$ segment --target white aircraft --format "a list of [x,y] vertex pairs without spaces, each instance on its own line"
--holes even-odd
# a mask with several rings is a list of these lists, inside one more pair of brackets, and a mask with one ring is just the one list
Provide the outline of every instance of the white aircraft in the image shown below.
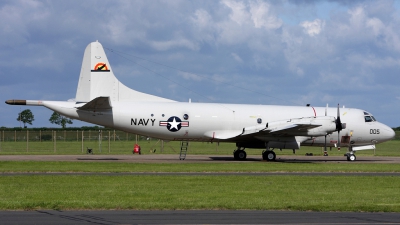
[[300,149],[300,146],[324,146],[340,148],[340,143],[350,149],[347,155],[347,160],[352,161],[356,160],[355,152],[359,150],[374,149],[376,144],[392,139],[395,135],[393,129],[377,121],[370,113],[363,110],[351,108],[332,108],[324,107],[230,104],[178,102],[133,90],[122,84],[115,76],[101,44],[97,41],[89,44],[85,50],[76,95],[75,102],[34,100],[7,100],[6,104],[17,105],[44,106],[65,116],[95,124],[141,135],[172,141],[229,142],[236,143],[237,148],[234,152],[234,158],[238,160],[245,160],[247,155],[244,148],[254,148],[265,149],[261,155],[264,160],[273,161],[277,157],[273,149]]

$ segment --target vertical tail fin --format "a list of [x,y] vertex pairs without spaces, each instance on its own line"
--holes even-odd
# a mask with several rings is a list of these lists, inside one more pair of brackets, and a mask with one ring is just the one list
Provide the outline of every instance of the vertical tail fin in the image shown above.
[[128,100],[135,101],[151,101],[174,102],[171,100],[155,96],[139,92],[131,89],[122,84],[114,75],[113,71],[108,61],[107,57],[101,44],[97,41],[89,44],[85,49],[76,95],[75,102],[88,102],[97,97],[110,97],[110,101],[124,101]]

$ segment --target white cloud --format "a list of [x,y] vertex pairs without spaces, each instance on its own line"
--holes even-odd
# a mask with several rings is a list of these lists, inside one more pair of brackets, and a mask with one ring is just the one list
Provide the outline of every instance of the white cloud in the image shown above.
[[325,22],[320,19],[316,19],[313,21],[305,21],[300,24],[304,29],[305,32],[310,36],[314,36],[320,34],[320,33],[325,25]]
[[185,79],[188,80],[199,81],[203,80],[203,77],[200,76],[192,73],[184,72],[179,72],[179,75]]
[[175,39],[163,41],[148,41],[149,45],[153,48],[160,51],[166,51],[173,48],[180,47],[187,48],[191,50],[198,50],[199,46],[194,42],[182,37],[178,37]]
[[44,3],[37,1],[31,0],[26,1],[17,1],[7,4],[0,8],[0,20],[3,21],[0,25],[1,34],[0,37],[0,46],[7,46],[21,44],[28,42],[30,35],[29,29],[32,27],[36,28],[43,27],[44,23],[48,23],[49,22],[45,19],[49,19],[50,11]]
[[255,28],[261,28],[263,27],[267,29],[276,29],[281,27],[283,23],[281,19],[280,19],[274,15],[272,15],[270,8],[271,8],[269,4],[265,2],[260,1],[256,1],[254,2],[250,2],[250,8],[251,18],[254,24]]
[[199,9],[195,11],[195,15],[191,17],[191,19],[195,24],[201,28],[204,28],[211,25],[209,24],[212,23],[212,19],[211,15],[205,10],[203,9]]
[[231,53],[231,55],[235,60],[236,61],[240,63],[243,63],[243,60],[239,57],[241,56],[239,56],[235,53]]
[[250,15],[246,9],[246,5],[242,2],[240,1],[228,0],[223,0],[222,2],[223,4],[231,9],[231,12],[229,16],[231,20],[235,22],[239,25],[242,25],[249,21]]
[[[314,105],[335,101],[362,108],[366,105],[377,110],[373,114],[379,114],[381,109],[373,106],[398,95],[400,63],[400,21],[398,5],[388,1],[366,1],[344,4],[330,3],[327,9],[321,1],[307,1],[301,4],[290,1],[231,0],[213,1],[111,1],[105,0],[101,2],[72,0],[67,2],[63,1],[3,1],[0,5],[0,19],[5,22],[0,24],[0,64],[3,68],[0,74],[2,78],[0,93],[4,98],[27,97],[22,94],[27,93],[33,98],[49,96],[53,99],[67,99],[74,95],[84,48],[89,42],[98,39],[104,46],[149,60],[137,63],[171,80],[154,79],[155,74],[128,61],[116,54],[108,55],[116,74],[127,86],[172,99],[180,99],[187,83],[195,92],[215,96],[221,102],[255,103],[288,103],[269,99],[247,91],[234,91],[232,87],[215,81],[240,83],[249,89],[287,99],[298,99]],[[21,85],[24,90],[32,88],[35,92],[23,92],[2,87],[16,87]],[[160,64],[167,65],[189,73],[182,73],[169,68],[164,68]],[[43,85],[49,79],[62,85]],[[215,79],[206,79],[190,73],[201,74]],[[192,83],[202,82],[201,89]],[[400,110],[400,106],[394,106],[393,111]],[[149,61],[160,62],[155,66]],[[7,121],[4,114],[0,121]],[[193,93],[192,99],[199,98]],[[395,117],[389,115],[387,120]],[[396,102],[400,97],[395,97]]]

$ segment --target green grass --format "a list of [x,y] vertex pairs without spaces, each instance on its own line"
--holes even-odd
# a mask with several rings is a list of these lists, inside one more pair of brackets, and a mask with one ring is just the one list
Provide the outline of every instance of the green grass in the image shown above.
[[[231,209],[276,210],[349,211],[387,212],[400,212],[400,176],[347,176],[345,172],[400,172],[400,164],[348,163],[298,163],[264,162],[190,163],[183,162],[163,163],[88,162],[66,162],[0,161],[0,173],[32,172],[28,175],[10,175],[0,176],[0,210],[26,210],[49,209],[61,210],[96,209],[137,209],[141,210],[172,209]],[[82,154],[82,143],[73,141],[44,142],[29,141],[28,149],[26,142],[5,141],[0,143],[0,154]],[[167,175],[163,176],[151,175],[130,175],[110,176],[104,173],[115,172],[275,172],[343,172],[342,176],[309,176],[275,175],[271,176],[229,175]],[[210,143],[199,143],[191,142],[188,154],[231,155],[235,148],[234,144],[222,143],[218,146]],[[108,142],[103,141],[101,154],[132,154],[134,141],[120,141],[110,142],[110,153],[108,151]],[[394,140],[377,145],[376,156],[400,156],[400,140]],[[143,154],[161,154],[160,143],[153,141],[140,140]],[[39,175],[34,172],[94,172],[100,175]],[[179,154],[179,142],[169,142],[164,145],[163,154]],[[318,147],[302,147],[296,154],[312,153],[316,155],[322,155],[322,149]],[[93,148],[96,154],[100,154],[97,141],[86,142],[84,144],[84,151],[88,147]],[[329,155],[343,155],[345,148],[339,152],[335,149],[328,151]],[[356,155],[373,156],[373,151],[359,151]],[[248,155],[260,155],[262,150],[247,150]],[[292,154],[291,150],[277,151],[278,157],[282,154]],[[157,153],[149,153],[155,149]]]
[[159,176],[144,175],[136,176],[82,176],[76,175],[54,176],[34,175],[30,176],[0,176],[0,210],[32,210],[45,209],[66,210],[89,209],[129,209],[152,210],[175,209],[231,209],[268,210],[302,210],[323,211],[400,212],[400,179],[396,177],[362,176],[352,177],[332,176],[327,177],[323,176],[187,176],[181,175]]
[[112,162],[55,162],[21,161],[0,161],[0,172],[88,172],[151,172],[345,172],[400,172],[400,164],[370,163],[301,163],[261,162],[253,162],[205,163],[134,163]]

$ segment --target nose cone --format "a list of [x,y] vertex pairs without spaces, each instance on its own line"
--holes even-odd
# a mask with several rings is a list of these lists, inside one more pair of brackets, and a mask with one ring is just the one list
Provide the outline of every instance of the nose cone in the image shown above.
[[392,129],[391,128],[388,135],[389,137],[389,139],[393,139],[395,136],[395,131]]
[[395,131],[391,128],[383,124],[382,123],[381,136],[382,134],[382,138],[383,140],[381,141],[387,141],[393,139],[395,136]]

